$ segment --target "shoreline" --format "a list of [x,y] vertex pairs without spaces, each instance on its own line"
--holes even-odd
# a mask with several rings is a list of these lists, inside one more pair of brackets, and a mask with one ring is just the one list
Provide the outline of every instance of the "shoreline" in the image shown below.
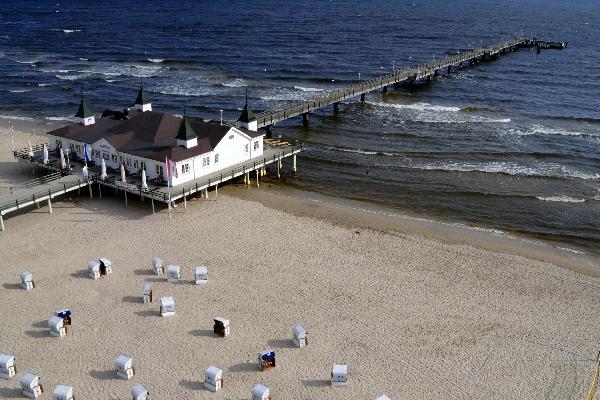
[[520,237],[509,233],[471,226],[460,223],[451,223],[405,214],[401,211],[376,204],[330,196],[314,192],[280,186],[276,184],[261,183],[261,188],[232,185],[219,190],[223,193],[245,200],[257,201],[269,208],[280,210],[295,215],[321,219],[350,228],[357,227],[388,233],[405,234],[413,234],[451,244],[468,245],[498,253],[515,255],[538,261],[547,262],[593,277],[600,277],[600,260],[596,257],[586,254],[579,254],[574,250],[555,244],[531,238]]

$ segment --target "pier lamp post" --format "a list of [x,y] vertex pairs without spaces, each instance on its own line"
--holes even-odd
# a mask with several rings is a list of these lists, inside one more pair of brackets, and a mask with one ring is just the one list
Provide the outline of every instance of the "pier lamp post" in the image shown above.
[[358,72],[358,77],[359,83],[361,80],[361,74],[362,73]]
[[221,108],[220,113],[220,124],[223,125],[223,111]]
[[335,80],[333,78],[331,81],[331,86],[333,91],[333,89]]
[[393,72],[395,72],[395,60],[393,60]]

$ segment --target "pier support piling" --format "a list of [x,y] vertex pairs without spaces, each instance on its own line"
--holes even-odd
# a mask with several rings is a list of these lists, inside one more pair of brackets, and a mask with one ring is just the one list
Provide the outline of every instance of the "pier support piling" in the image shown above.
[[259,178],[259,174],[260,176],[259,170],[256,170],[256,187],[258,188],[260,187]]
[[155,214],[155,211],[154,200],[155,199],[151,198],[152,212],[152,214]]
[[53,210],[52,211],[52,206],[50,196],[47,200],[47,204],[49,209],[49,213],[52,214]]
[[304,113],[302,114],[303,116],[303,124],[304,126],[308,126],[309,122],[308,115],[308,113]]
[[100,200],[102,198],[101,189],[101,185],[98,181],[98,186],[99,196]]
[[360,100],[361,102],[365,102],[365,93],[362,93],[360,96]]
[[268,138],[272,138],[272,125],[267,125],[266,128],[266,137]]
[[88,180],[88,188],[90,199],[93,199],[92,187],[90,182]]
[[294,154],[293,157],[293,172],[296,173],[297,171],[296,154]]
[[127,191],[128,190],[124,190],[125,198],[125,203],[126,207],[128,206]]
[[335,102],[334,105],[334,113],[337,114],[339,113],[339,102]]
[[388,91],[388,87],[387,85],[382,88],[382,93],[387,93]]
[[4,231],[5,229],[3,218],[2,214],[0,214],[0,231]]
[[449,74],[450,73],[452,72],[452,67],[453,66],[449,65],[447,70]]

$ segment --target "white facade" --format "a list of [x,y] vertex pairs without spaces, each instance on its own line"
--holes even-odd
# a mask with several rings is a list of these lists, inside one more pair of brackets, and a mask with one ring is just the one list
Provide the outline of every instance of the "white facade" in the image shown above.
[[391,400],[390,398],[385,395],[383,395],[379,397],[375,400]]
[[175,314],[175,305],[173,297],[164,297],[160,299],[160,311],[162,316],[164,317],[171,316]]
[[116,372],[117,376],[127,380],[131,379],[134,375],[135,371],[133,367],[133,359],[125,355],[119,355],[115,361]]
[[85,118],[78,117],[74,117],[76,121],[77,122],[86,126],[95,124],[95,118],[94,116],[90,116],[88,117],[83,117]]
[[301,348],[307,345],[308,344],[307,339],[308,341],[308,334],[304,326],[299,324],[299,325],[294,326],[292,334],[292,339],[294,343],[297,347]]
[[179,266],[173,265],[169,265],[167,268],[167,281],[173,283],[178,282],[181,278],[181,267]]
[[202,284],[206,284],[208,281],[208,276],[207,267],[203,266],[197,266],[195,270],[195,281],[196,285]]
[[205,376],[205,380],[203,386],[211,391],[215,392],[223,388],[223,370],[214,366],[211,366],[206,369],[204,374]]
[[22,388],[22,393],[25,397],[32,398],[38,398],[43,392],[43,388],[40,382],[40,378],[36,375],[28,372],[22,376],[20,380],[20,384]]
[[20,278],[21,276],[21,287],[26,290],[30,290],[34,288],[35,286],[32,276],[32,272],[26,271],[21,273]]
[[268,387],[262,384],[256,384],[253,388],[251,392],[252,394],[252,400],[271,400],[270,391]]
[[[201,177],[226,169],[232,165],[262,156],[263,152],[263,136],[252,138],[237,128],[231,127],[229,131],[215,147],[214,150],[188,159],[176,162],[176,175],[169,178],[170,186],[176,186]],[[117,151],[106,139],[101,139],[93,143],[88,143],[91,147],[90,158],[99,166],[104,158],[106,166],[116,170],[120,168],[122,162],[128,174],[135,174],[145,167],[147,180],[156,179],[160,174],[166,181],[167,177],[167,168],[164,160],[158,161],[132,155]],[[83,159],[85,156],[82,142],[48,134],[49,150],[54,150],[58,148],[68,151]]]
[[149,391],[141,384],[137,384],[135,385],[134,385],[131,391],[132,399],[135,400],[148,400],[149,398]]
[[0,378],[6,380],[10,379],[14,376],[16,372],[15,357],[11,355],[6,355],[2,354],[4,355],[0,355]]
[[55,389],[53,392],[52,400],[72,400],[74,399],[73,392],[73,387],[66,385],[59,384]]
[[64,319],[56,315],[49,319],[48,324],[50,330],[50,334],[51,336],[60,337],[66,336],[67,330],[66,332],[66,328],[64,325]]
[[134,108],[143,112],[150,111],[152,111],[152,108],[151,103],[140,104],[136,103],[134,106]]
[[163,262],[162,258],[158,257],[155,257],[153,260],[153,268],[156,275],[163,275],[164,273],[164,269]]
[[347,365],[343,364],[333,364],[331,372],[331,385],[335,387],[347,386],[348,369]]

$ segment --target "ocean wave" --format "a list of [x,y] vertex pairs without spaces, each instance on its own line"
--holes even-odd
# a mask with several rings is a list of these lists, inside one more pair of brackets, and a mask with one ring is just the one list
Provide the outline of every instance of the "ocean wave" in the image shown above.
[[35,118],[21,116],[7,115],[0,115],[0,118],[5,119],[14,120],[33,121],[34,119]]
[[13,90],[8,90],[9,92],[14,93],[23,93],[28,92],[31,90],[29,89],[11,89]]
[[45,119],[49,121],[64,121],[75,122],[75,118],[71,116],[60,117],[46,116]]
[[40,87],[44,87],[52,85],[51,83],[38,83],[39,88]]
[[514,176],[542,177],[553,178],[572,178],[586,180],[600,179],[600,174],[587,173],[582,171],[575,170],[556,163],[540,163],[534,166],[526,166],[511,162],[496,161],[498,162],[478,163],[450,162],[436,162],[425,164],[414,163],[408,168],[413,168],[425,170],[452,172],[476,172],[502,174]]
[[585,202],[585,199],[574,198],[572,197],[563,195],[563,196],[537,197],[535,197],[539,200],[553,202],[578,203],[582,203]]
[[89,61],[89,59],[87,58],[79,57],[78,59],[82,61]]
[[427,103],[400,104],[395,103],[375,102],[367,102],[367,104],[377,107],[390,108],[402,110],[406,109],[410,110],[423,111],[448,112],[457,112],[461,111],[461,108],[457,107],[434,105]]
[[150,58],[146,60],[153,63],[161,63],[165,60],[164,59],[154,58]]
[[243,79],[242,78],[238,78],[234,80],[229,82],[225,82],[221,83],[222,86],[227,87],[237,88],[240,87],[244,87],[248,86],[247,82]]
[[89,76],[89,74],[84,74],[70,75],[66,75],[56,74],[55,77],[62,80],[76,80],[85,78]]
[[294,86],[294,89],[304,92],[322,92],[326,90],[322,88],[320,88],[304,87],[300,86]]
[[355,149],[342,147],[330,146],[326,146],[325,149],[327,150],[334,151],[338,151],[342,152],[359,154],[368,155],[376,155],[391,156],[395,156],[395,154],[394,153],[375,151],[359,149]]
[[17,63],[22,64],[26,64],[31,65],[35,64],[40,61],[38,59],[34,59],[32,60],[13,60]]

